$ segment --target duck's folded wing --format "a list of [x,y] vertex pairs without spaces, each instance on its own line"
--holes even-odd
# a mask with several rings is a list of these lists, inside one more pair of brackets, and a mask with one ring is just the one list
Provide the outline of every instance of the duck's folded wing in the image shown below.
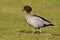
[[45,21],[51,23],[51,22],[42,17],[37,15],[32,15],[39,18],[40,18]]
[[32,15],[39,18],[43,20],[44,22],[44,26],[54,26],[51,22],[42,17],[37,15]]

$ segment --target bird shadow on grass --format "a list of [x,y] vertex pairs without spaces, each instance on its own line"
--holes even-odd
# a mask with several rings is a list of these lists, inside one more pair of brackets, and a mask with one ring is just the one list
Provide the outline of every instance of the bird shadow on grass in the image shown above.
[[[25,33],[33,33],[33,31],[29,31],[21,30],[18,32]],[[40,32],[36,31],[35,34],[38,34],[36,33],[40,34]],[[41,33],[46,33],[46,31],[42,31]]]
[[32,33],[32,31],[27,31],[21,30],[18,32],[25,33]]
[[[40,34],[44,33],[51,34],[53,36],[60,36],[60,34],[56,33],[51,33],[46,31],[42,31],[41,33],[37,31],[36,30],[35,34]],[[29,31],[21,30],[18,32],[23,33],[33,33],[33,31]]]

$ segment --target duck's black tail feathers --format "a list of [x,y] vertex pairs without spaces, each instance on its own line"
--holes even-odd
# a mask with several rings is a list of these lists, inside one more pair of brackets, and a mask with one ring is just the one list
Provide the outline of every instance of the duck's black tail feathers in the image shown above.
[[50,26],[54,26],[54,24],[50,24]]
[[44,27],[49,26],[54,26],[54,24],[50,24],[48,25],[44,24]]

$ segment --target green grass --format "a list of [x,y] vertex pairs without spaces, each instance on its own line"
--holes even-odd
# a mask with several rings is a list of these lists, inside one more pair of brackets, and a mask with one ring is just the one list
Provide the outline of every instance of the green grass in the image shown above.
[[[60,0],[0,0],[0,40],[60,40]],[[31,26],[27,25],[27,24],[24,19],[25,12],[23,12],[21,11],[25,5],[30,5],[33,9],[31,13],[34,14],[36,14],[42,16],[47,19],[51,21],[55,26],[53,28],[52,26],[44,28],[41,28],[42,32],[43,33],[38,34],[40,33],[36,33],[35,35],[32,34],[33,28]],[[52,34],[50,36],[47,34]]]

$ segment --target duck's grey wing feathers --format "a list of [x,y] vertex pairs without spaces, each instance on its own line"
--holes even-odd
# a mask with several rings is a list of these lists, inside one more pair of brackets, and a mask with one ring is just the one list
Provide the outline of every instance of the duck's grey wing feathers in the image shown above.
[[51,22],[42,17],[37,15],[32,15],[38,17],[44,20],[45,21],[49,22],[50,24]]
[[51,22],[42,17],[37,15],[32,15],[38,17],[47,22],[51,24],[48,25],[44,24],[44,28],[46,26],[54,26]]

